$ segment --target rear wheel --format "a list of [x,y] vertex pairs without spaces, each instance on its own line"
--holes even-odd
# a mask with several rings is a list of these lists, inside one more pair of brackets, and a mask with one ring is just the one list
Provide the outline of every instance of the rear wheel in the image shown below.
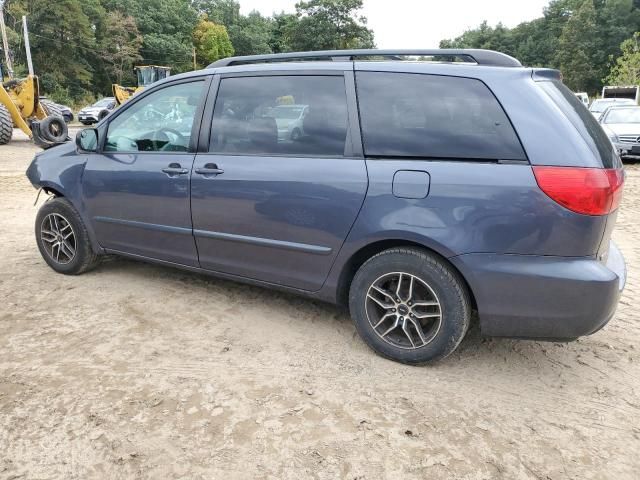
[[462,279],[445,261],[425,251],[411,248],[394,248],[380,253],[370,259],[358,270],[351,285],[349,300],[351,314],[358,332],[368,345],[382,356],[404,363],[417,364],[443,359],[454,351],[462,340],[469,326],[471,311],[469,294]]
[[13,121],[8,109],[4,105],[0,104],[0,143],[1,145],[9,143],[12,137],[13,129]]
[[64,118],[62,111],[59,105],[49,100],[40,100],[40,104],[44,109],[48,116],[58,116]]
[[80,216],[73,206],[66,199],[58,197],[43,204],[36,217],[35,230],[37,244],[43,258],[52,269],[59,273],[74,275],[86,272],[95,266],[98,262],[98,257],[92,250],[86,228]]

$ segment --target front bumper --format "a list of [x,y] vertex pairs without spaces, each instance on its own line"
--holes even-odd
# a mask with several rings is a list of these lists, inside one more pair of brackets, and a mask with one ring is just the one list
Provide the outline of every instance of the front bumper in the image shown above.
[[626,158],[631,157],[636,158],[640,158],[640,143],[634,143],[636,144],[628,143],[614,142],[615,147],[620,156]]
[[83,113],[79,112],[78,115],[78,120],[81,122],[94,122],[94,123],[99,121],[98,116],[98,114],[88,113]]
[[554,340],[571,340],[581,336],[592,334],[604,326],[613,316],[626,280],[626,269],[623,256],[612,241],[605,261],[599,261],[591,257],[559,257],[526,255],[470,254],[458,256],[450,259],[467,280],[476,300],[482,334],[493,336]]

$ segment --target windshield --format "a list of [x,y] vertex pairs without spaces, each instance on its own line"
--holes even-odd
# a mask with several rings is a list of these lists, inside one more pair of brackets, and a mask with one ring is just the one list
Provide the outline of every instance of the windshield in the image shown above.
[[600,113],[605,111],[609,107],[614,105],[631,104],[635,103],[631,100],[595,100],[591,106],[590,111]]
[[303,107],[277,107],[273,109],[272,117],[279,119],[295,119],[299,118],[302,112]]
[[106,107],[110,106],[113,101],[113,99],[111,98],[104,98],[100,100],[93,104],[94,107]]
[[169,69],[162,67],[137,67],[138,86],[147,86],[157,81],[165,78],[169,76]]
[[604,123],[609,124],[623,124],[640,123],[640,108],[621,108],[617,109],[612,109],[607,115]]

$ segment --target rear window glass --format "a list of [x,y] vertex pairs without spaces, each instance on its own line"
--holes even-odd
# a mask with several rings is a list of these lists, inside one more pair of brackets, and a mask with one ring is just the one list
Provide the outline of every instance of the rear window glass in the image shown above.
[[474,79],[433,75],[372,72],[357,72],[358,96],[365,149],[365,154],[369,156],[433,158],[469,160],[526,160],[526,156],[515,132],[500,104],[484,84]]
[[612,168],[617,165],[617,155],[613,146],[607,135],[593,115],[573,93],[565,85],[558,81],[544,81],[539,83],[542,88],[569,120],[588,144],[590,148],[600,159],[604,168]]

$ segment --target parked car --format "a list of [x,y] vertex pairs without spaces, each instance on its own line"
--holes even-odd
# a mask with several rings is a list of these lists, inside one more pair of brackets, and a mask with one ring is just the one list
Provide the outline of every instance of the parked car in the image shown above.
[[612,106],[625,105],[637,105],[634,100],[622,98],[609,98],[605,99],[598,99],[594,100],[589,108],[589,110],[596,119],[599,119],[604,111],[608,108]]
[[614,106],[608,108],[603,114],[600,121],[605,131],[621,156],[629,158],[634,157],[640,157],[640,106]]
[[308,105],[278,105],[272,109],[269,113],[276,121],[278,132],[278,137],[279,141],[284,141],[289,140],[296,141],[300,139],[304,133],[303,122],[306,115],[309,110]]
[[575,95],[581,100],[584,105],[588,107],[589,105],[589,97],[587,93],[585,92],[576,92]]
[[[418,50],[409,53],[442,61],[400,62],[407,51],[348,50],[227,58],[201,70],[170,77],[146,89],[93,127],[79,131],[75,142],[38,153],[26,172],[32,184],[54,196],[40,207],[35,223],[36,242],[45,261],[56,272],[79,275],[95,266],[102,254],[113,254],[280,289],[348,306],[358,332],[377,353],[400,362],[422,363],[451,355],[465,336],[475,309],[484,335],[566,341],[596,332],[612,318],[625,282],[625,262],[611,238],[622,193],[624,174],[621,162],[605,132],[577,97],[562,84],[559,71],[524,67],[514,58],[485,50]],[[308,108],[301,138],[294,143],[280,135],[275,110],[283,97]]]
[[82,109],[78,113],[78,120],[85,125],[90,125],[98,122],[107,116],[112,111],[117,107],[114,97],[105,97],[91,105]]
[[70,107],[51,101],[49,97],[40,95],[39,98],[41,103],[47,106],[52,106],[55,114],[60,114],[63,118],[66,123],[69,123],[73,121],[74,117],[73,111]]

